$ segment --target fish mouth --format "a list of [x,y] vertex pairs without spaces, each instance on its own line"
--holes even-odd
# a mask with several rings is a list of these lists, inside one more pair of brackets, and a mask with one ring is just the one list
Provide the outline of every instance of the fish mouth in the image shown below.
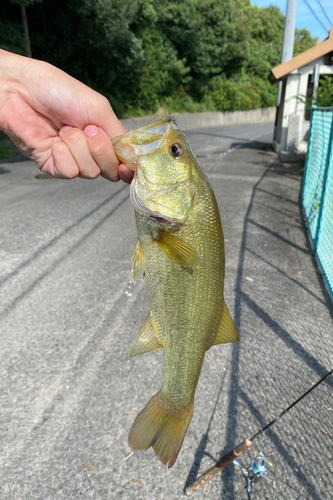
[[149,218],[160,224],[167,225],[173,225],[173,223],[164,218],[160,217],[154,216],[151,215]]
[[136,171],[138,166],[138,158],[143,155],[146,155],[153,152],[161,146],[167,134],[172,130],[178,129],[175,119],[172,115],[168,115],[150,124],[116,137],[111,140],[117,157],[122,162],[131,170]]
[[167,225],[179,225],[180,221],[179,218],[181,215],[175,213],[175,217],[166,216],[157,211],[153,211],[149,210],[145,204],[141,202],[138,196],[136,189],[136,184],[135,179],[131,182],[130,196],[131,202],[134,208],[140,213],[150,219],[160,224]]

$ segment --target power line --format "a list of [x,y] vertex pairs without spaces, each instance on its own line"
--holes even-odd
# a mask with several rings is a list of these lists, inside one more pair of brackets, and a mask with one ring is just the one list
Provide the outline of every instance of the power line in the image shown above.
[[326,32],[328,32],[327,28],[324,25],[313,9],[310,5],[307,0],[304,0],[304,1],[311,11],[317,20],[319,22]]
[[333,23],[331,22],[322,5],[320,0],[317,0],[317,1],[319,4],[323,13],[328,21],[330,25],[331,27]]

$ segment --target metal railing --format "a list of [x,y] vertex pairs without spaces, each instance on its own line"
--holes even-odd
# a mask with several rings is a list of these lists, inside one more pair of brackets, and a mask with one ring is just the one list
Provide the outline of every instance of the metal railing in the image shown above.
[[311,120],[309,137],[308,152],[306,157],[305,170],[302,193],[302,204],[306,218],[313,247],[317,261],[322,272],[329,292],[333,301],[333,107],[319,107],[313,106],[311,113]]

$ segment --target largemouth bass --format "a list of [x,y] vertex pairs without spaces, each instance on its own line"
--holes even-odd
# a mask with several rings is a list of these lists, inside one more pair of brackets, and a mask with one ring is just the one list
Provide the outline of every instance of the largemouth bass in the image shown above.
[[139,238],[132,259],[133,280],[144,274],[147,284],[151,311],[139,332],[130,351],[130,357],[164,348],[165,376],[163,386],[136,418],[129,433],[129,444],[135,450],[146,450],[151,447],[162,463],[172,467],[176,460],[192,416],[195,391],[206,351],[213,345],[238,341],[238,334],[224,300],[223,293],[225,259],[224,250],[224,239],[218,207],[212,188],[196,160],[186,137],[178,128],[172,116],[168,116],[152,124],[113,139],[116,156],[135,172],[131,187],[131,200],[134,207]]

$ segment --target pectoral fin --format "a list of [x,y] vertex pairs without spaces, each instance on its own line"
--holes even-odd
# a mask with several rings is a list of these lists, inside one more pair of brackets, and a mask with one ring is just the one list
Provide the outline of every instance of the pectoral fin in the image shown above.
[[136,283],[136,282],[140,277],[144,275],[145,267],[145,259],[143,249],[139,239],[138,239],[132,258],[132,270],[133,282]]
[[145,321],[135,339],[135,340],[130,349],[129,356],[132,357],[149,352],[163,348],[156,334],[154,325],[153,320],[151,314],[150,314]]
[[216,345],[224,343],[228,343],[240,341],[239,340],[238,334],[235,326],[225,302],[224,303],[222,316],[218,332],[214,341],[212,345]]
[[196,267],[199,263],[201,259],[199,253],[189,244],[180,239],[173,235],[165,231],[161,231],[159,240],[154,240],[166,257],[174,263],[180,264],[185,267],[192,268]]

